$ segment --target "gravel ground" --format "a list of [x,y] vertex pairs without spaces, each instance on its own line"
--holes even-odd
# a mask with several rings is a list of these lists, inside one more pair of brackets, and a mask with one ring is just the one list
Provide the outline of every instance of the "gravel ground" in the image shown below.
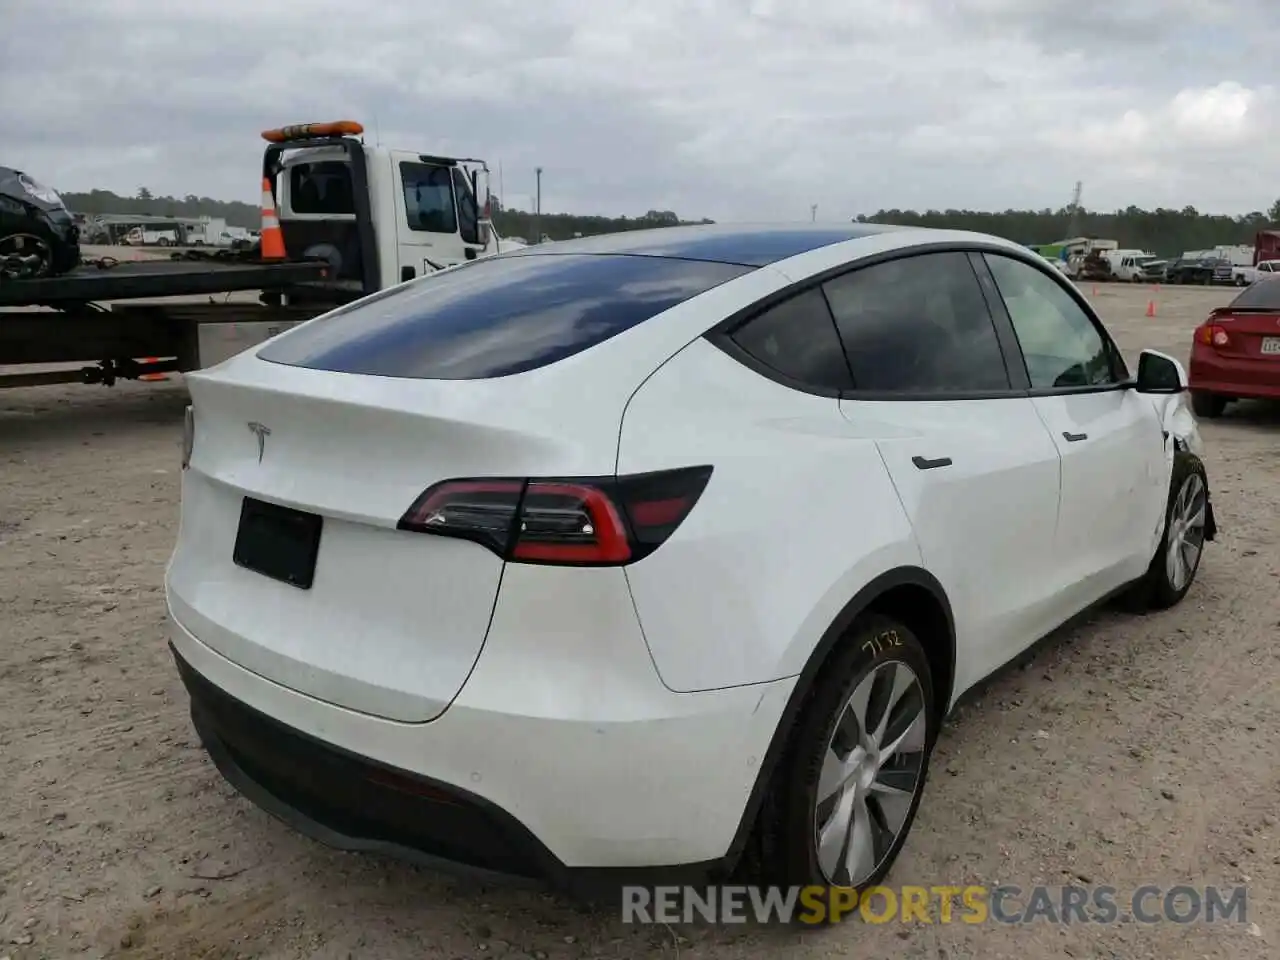
[[[889,881],[895,884],[1106,883],[1126,892],[1144,884],[1247,884],[1250,923],[1209,926],[875,925],[857,922],[819,933],[735,926],[637,926],[539,894],[458,883],[398,864],[330,851],[291,832],[241,799],[222,782],[198,746],[166,647],[161,578],[176,529],[183,386],[169,383],[14,390],[0,399],[0,957],[257,958],[736,958],[857,956],[927,958],[1274,958],[1280,955],[1280,826],[1280,664],[1273,646],[1280,630],[1280,409],[1246,404],[1203,428],[1222,531],[1183,605],[1145,618],[1105,610],[1045,643],[1029,662],[1005,671],[970,698],[944,732],[916,831]],[[1149,344],[1185,357],[1190,329],[1226,291],[1100,287],[1091,293],[1129,354]],[[1156,319],[1142,316],[1152,296],[1159,300]]]

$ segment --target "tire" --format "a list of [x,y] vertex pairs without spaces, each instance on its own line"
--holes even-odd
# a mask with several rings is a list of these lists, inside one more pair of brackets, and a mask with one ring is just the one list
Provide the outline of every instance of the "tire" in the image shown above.
[[1193,413],[1198,417],[1208,419],[1215,419],[1221,416],[1224,411],[1228,401],[1225,397],[1202,391],[1191,391],[1191,402]]
[[[1135,588],[1133,600],[1146,609],[1164,610],[1182,601],[1195,579],[1209,534],[1209,492],[1206,471],[1200,459],[1192,453],[1180,451],[1175,453],[1166,512],[1164,533],[1146,574]],[[1170,543],[1176,538],[1180,538],[1176,559]],[[1178,559],[1182,562],[1182,574],[1177,573]]]
[[37,223],[7,231],[0,238],[0,258],[13,256],[33,260],[32,264],[24,268],[18,275],[23,278],[36,278],[48,276],[55,272],[54,238]]
[[[907,838],[918,809],[939,724],[929,661],[919,640],[906,625],[876,613],[859,618],[823,669],[797,720],[786,753],[775,774],[761,824],[761,868],[767,882],[784,885],[835,887],[859,891],[875,885],[888,873]],[[857,764],[856,758],[875,756],[866,748],[892,741],[896,731],[900,748],[877,769],[874,762]],[[878,725],[885,736],[879,741],[862,731]],[[840,823],[846,813],[854,813],[846,830]],[[853,860],[855,840],[864,856]],[[887,701],[897,683],[899,699]]]

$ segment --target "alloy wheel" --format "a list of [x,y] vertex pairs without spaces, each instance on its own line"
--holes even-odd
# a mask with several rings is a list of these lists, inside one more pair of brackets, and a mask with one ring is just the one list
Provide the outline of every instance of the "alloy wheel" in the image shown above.
[[927,709],[920,680],[910,666],[897,660],[881,663],[857,684],[839,716],[823,758],[816,803],[814,837],[819,867],[830,884],[858,888],[876,873],[900,837],[922,783],[927,741]]
[[43,276],[49,272],[52,266],[52,251],[48,243],[40,237],[27,233],[16,233],[0,238],[0,267],[8,271],[10,262],[14,264],[14,275],[21,278],[33,278]]
[[1203,551],[1206,523],[1207,498],[1204,482],[1198,474],[1190,474],[1184,481],[1177,494],[1169,521],[1169,534],[1167,539],[1166,570],[1171,586],[1178,591],[1184,590],[1194,576]]

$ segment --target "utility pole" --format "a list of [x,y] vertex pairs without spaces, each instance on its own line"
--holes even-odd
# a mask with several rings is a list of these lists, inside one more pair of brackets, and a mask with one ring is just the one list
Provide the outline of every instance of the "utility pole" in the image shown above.
[[1082,181],[1076,181],[1071,204],[1069,210],[1069,220],[1067,234],[1071,240],[1079,234],[1082,211],[1081,207]]
[[541,207],[541,177],[544,169],[540,166],[535,168],[536,180],[535,208],[534,215],[534,232],[533,242],[540,244],[542,241],[542,232],[540,223]]
[[811,222],[816,222],[816,213],[818,206],[817,204],[811,204]]

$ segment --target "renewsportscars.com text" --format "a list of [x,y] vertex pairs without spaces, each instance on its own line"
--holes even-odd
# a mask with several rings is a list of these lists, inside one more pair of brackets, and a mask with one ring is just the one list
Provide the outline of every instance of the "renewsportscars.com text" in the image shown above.
[[872,887],[860,892],[845,888],[729,886],[696,887],[624,887],[622,891],[622,920],[631,923],[830,923],[857,918],[869,923],[975,924],[1030,924],[1200,923],[1247,922],[1247,892],[1245,888],[1142,885],[1127,894],[1112,886],[938,886]]

